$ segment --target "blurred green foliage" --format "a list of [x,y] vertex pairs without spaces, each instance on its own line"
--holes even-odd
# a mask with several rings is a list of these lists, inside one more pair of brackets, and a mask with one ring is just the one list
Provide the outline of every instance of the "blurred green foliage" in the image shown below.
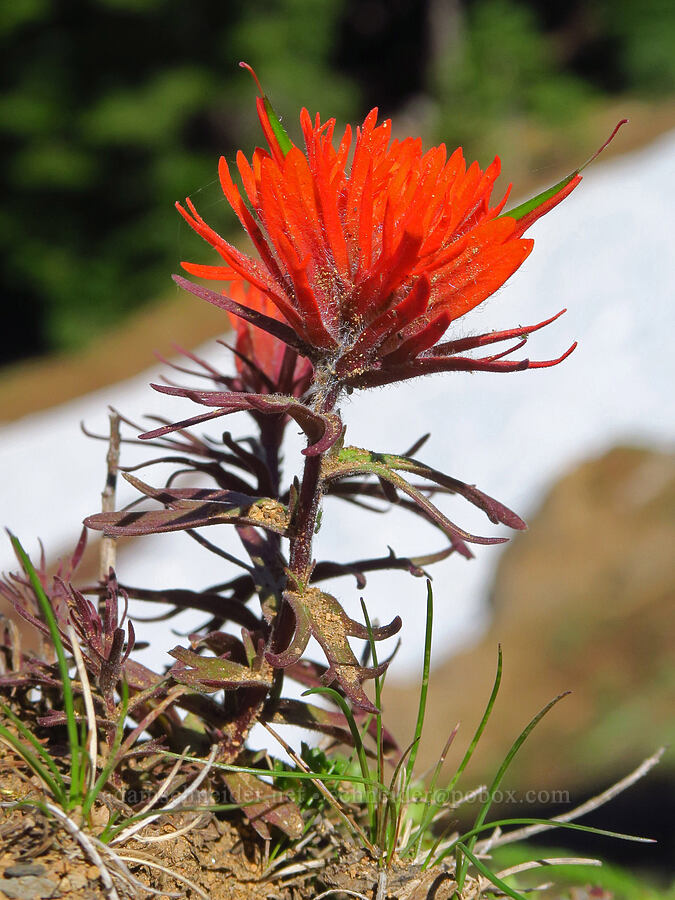
[[506,122],[535,123],[547,128],[566,130],[588,111],[591,101],[600,99],[612,90],[659,98],[675,91],[675,3],[668,0],[572,0],[566,4],[537,0],[439,0],[455,8],[454,25],[445,49],[441,48],[432,63],[430,77],[439,108],[434,136],[453,144],[463,144],[471,156],[480,154],[489,135]]
[[675,90],[675,4],[670,0],[591,0],[597,30],[610,38],[616,52],[620,79],[626,87],[645,93],[658,94]]
[[300,101],[347,117],[354,114],[358,95],[351,82],[332,73],[331,58],[342,0],[265,0],[254,5],[241,0],[221,4],[208,0],[14,0],[0,5],[0,32],[6,88],[0,99],[2,210],[0,214],[0,242],[5,298],[19,323],[4,354],[19,355],[21,341],[37,347],[74,347],[170,286],[168,277],[191,238],[180,226],[172,204],[190,192],[207,187],[207,203],[220,198],[208,191],[215,178],[218,154],[260,142],[253,102],[256,90],[249,76],[236,66],[241,57],[257,67],[278,108],[296,110]]
[[592,91],[590,85],[560,67],[551,52],[550,42],[542,32],[534,10],[509,0],[479,0],[469,8],[449,52],[440,54],[433,74],[441,110],[436,130],[450,145],[463,144],[471,156],[476,155],[485,137],[495,125],[511,118],[530,118],[548,125],[563,123],[569,119],[571,110],[579,110]]
[[[226,231],[235,225],[215,181],[217,156],[240,147],[249,150],[262,139],[253,109],[254,85],[236,65],[243,58],[256,67],[291,137],[298,138],[297,111],[302,104],[343,121],[364,114],[360,98],[396,83],[396,59],[418,60],[419,83],[384,102],[389,114],[420,90],[430,95],[438,114],[429,138],[462,144],[478,156],[495,123],[527,121],[549,128],[569,127],[592,97],[611,86],[652,93],[675,89],[675,4],[668,0],[590,0],[550,5],[538,0],[322,0],[11,0],[0,4],[0,37],[4,89],[0,97],[0,180],[3,196],[0,225],[4,301],[12,311],[3,348],[5,360],[51,348],[72,348],[171,286],[167,276],[186,255],[206,259],[201,247],[172,211],[173,202],[191,192],[216,225]],[[433,41],[433,11],[445,5],[459,12],[460,29],[452,41]],[[566,57],[558,52],[560,31],[576,39],[580,47]],[[402,14],[424,18],[424,27],[401,34]],[[395,37],[397,54],[378,57]]]

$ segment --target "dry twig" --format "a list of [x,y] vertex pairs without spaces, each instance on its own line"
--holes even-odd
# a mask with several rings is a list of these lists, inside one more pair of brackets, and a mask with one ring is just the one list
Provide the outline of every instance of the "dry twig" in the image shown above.
[[[107,473],[105,485],[101,495],[101,512],[115,512],[116,489],[120,452],[120,415],[112,409],[109,414],[110,432],[108,450],[106,458],[107,468]],[[99,581],[105,584],[108,580],[110,569],[115,569],[116,559],[116,538],[104,534],[100,543]]]
[[75,630],[73,626],[69,621],[67,628],[69,638],[81,686],[87,720],[89,767],[89,789],[93,790],[96,783],[96,768],[98,751],[97,742],[97,724],[90,683]]
[[526,826],[506,833],[495,838],[491,837],[476,844],[477,853],[483,852],[487,846],[494,847],[525,839],[535,834],[554,829],[557,823],[567,823],[579,818],[605,804],[646,775],[660,760],[666,748],[662,746],[650,757],[645,760],[631,773],[600,794],[568,812],[552,818],[550,823]]
[[[125,829],[113,839],[111,843],[119,843],[127,840],[138,831],[157,819],[168,811],[172,810],[184,803],[199,787],[210,772],[218,750],[218,746],[214,745],[208,758],[205,762],[204,767],[189,786],[159,812],[152,816],[137,822]],[[148,810],[156,798],[161,795],[161,791],[175,775],[176,766],[174,766],[168,780],[155,795],[149,806],[144,807],[144,811]],[[182,756],[178,763],[182,762]]]

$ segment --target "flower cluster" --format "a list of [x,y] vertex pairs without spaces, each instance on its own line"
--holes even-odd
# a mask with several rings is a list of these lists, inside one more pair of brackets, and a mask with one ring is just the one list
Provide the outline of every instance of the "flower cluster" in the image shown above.
[[[221,157],[218,171],[223,192],[260,255],[257,260],[239,251],[204,221],[190,199],[176,206],[186,220],[220,255],[223,266],[182,263],[188,274],[230,283],[226,298],[179,278],[179,284],[275,336],[313,362],[318,383],[329,383],[333,388],[370,386],[401,380],[430,372],[458,369],[504,371],[556,364],[574,348],[558,359],[543,362],[503,359],[522,345],[528,334],[545,324],[440,343],[449,325],[491,296],[519,267],[533,249],[533,241],[522,236],[529,226],[568,195],[582,180],[578,169],[553,188],[507,214],[502,213],[510,190],[496,203],[491,200],[500,165],[498,157],[483,171],[476,161],[467,167],[461,148],[449,154],[443,144],[424,152],[419,137],[392,141],[390,120],[377,124],[377,109],[372,110],[354,136],[349,125],[335,146],[335,120],[312,119],[304,108],[299,118],[306,150],[293,145],[279,124],[266,97],[258,97],[257,110],[269,149],[256,148],[250,161],[239,151],[235,161],[244,191],[237,188],[227,161]],[[480,358],[464,355],[469,350],[513,338],[519,341],[504,352]],[[280,359],[280,349],[268,352]]]

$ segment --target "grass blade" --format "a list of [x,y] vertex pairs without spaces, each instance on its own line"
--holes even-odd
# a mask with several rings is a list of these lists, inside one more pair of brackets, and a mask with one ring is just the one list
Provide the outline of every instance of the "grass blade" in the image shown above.
[[457,723],[450,733],[448,738],[434,769],[431,781],[427,791],[422,816],[418,826],[411,836],[408,844],[403,853],[408,853],[412,847],[415,851],[415,858],[419,857],[424,836],[432,822],[438,809],[438,804],[433,804],[432,799],[435,792],[440,772],[450,748],[459,730],[459,723]]
[[524,896],[505,882],[495,873],[491,870],[480,860],[463,844],[459,843],[457,846],[462,852],[464,858],[471,861],[476,869],[489,880],[492,884],[514,900],[527,900]]
[[569,811],[553,817],[551,826],[535,825],[508,832],[495,839],[490,839],[491,847],[500,846],[522,840],[556,827],[557,823],[572,822],[606,804],[645,776],[654,766],[658,764],[664,753],[666,748],[662,747],[642,762],[636,769],[602,792]]
[[24,739],[28,741],[47,765],[53,774],[59,781],[65,793],[65,783],[63,782],[61,774],[52,757],[39,741],[21,721],[8,706],[4,704],[0,704],[0,709],[5,716],[10,719]]
[[[501,682],[503,661],[501,645],[498,645],[498,660],[497,669],[493,686],[484,714],[478,726],[470,744],[458,768],[452,778],[447,789],[450,796],[458,781],[469,762],[488,722],[498,694]],[[446,836],[446,830],[444,830],[432,846],[422,866],[423,871],[430,865],[438,848]]]
[[[546,825],[557,828],[565,828],[617,839],[640,843],[653,843],[654,839],[616,832],[591,826],[582,825],[577,823],[559,821],[555,819],[544,819],[521,817],[519,818],[507,819],[492,821],[476,826],[458,838],[458,842],[468,842],[483,831],[515,825]],[[444,855],[452,849],[451,847],[444,851]]]
[[[317,771],[312,783],[315,788],[323,797],[347,827],[351,831],[361,840],[363,846],[367,847],[373,856],[377,855],[377,851],[359,824],[349,813],[345,806],[338,797],[331,793],[324,782],[324,773]],[[299,756],[282,737],[272,727],[269,723],[263,723],[266,730],[276,739],[299,769],[305,774],[309,774],[314,771],[306,760]],[[310,821],[314,821],[314,816]]]
[[[283,777],[301,780],[307,780],[318,779],[322,781],[341,781],[359,784],[368,784],[374,786],[385,795],[389,793],[388,788],[383,784],[378,783],[370,773],[367,779],[360,775],[350,775],[342,772],[322,773],[312,771],[308,772],[284,770]],[[272,769],[241,766],[230,764],[213,762],[212,768],[235,773],[250,774],[258,776],[274,776],[280,774]],[[179,759],[204,765],[206,761],[202,758],[196,757],[185,754],[179,754],[169,751],[162,751],[161,755],[172,758]]]
[[369,815],[371,838],[376,838],[376,812],[377,806],[373,792],[369,787],[378,785],[378,780],[371,775],[363,742],[360,732],[348,703],[337,691],[329,687],[315,687],[303,692],[302,696],[318,694],[330,697],[339,707],[347,720],[354,742],[364,782],[367,786],[366,797]]
[[107,781],[118,762],[117,756],[122,742],[129,703],[129,693],[127,683],[123,679],[122,684],[122,694],[119,718],[116,727],[115,736],[106,763],[94,784],[85,797],[82,807],[83,818],[87,818],[97,797]]
[[[377,782],[384,783],[384,758],[382,736],[382,716],[381,711],[382,679],[379,675],[374,678],[376,715],[376,748]],[[382,806],[382,796],[379,795],[375,807],[374,831],[370,835],[377,845],[383,846],[387,815],[392,798],[388,796],[384,814],[381,814]],[[361,605],[369,637],[369,646],[374,668],[377,669],[379,663],[372,625],[364,600],[361,598]],[[370,725],[370,717],[362,731],[361,744]]]
[[[392,821],[392,831],[387,847],[387,857],[391,858],[396,848],[396,843],[402,819],[402,802],[400,798],[400,791],[395,788],[407,756],[417,747],[420,740],[416,737],[403,753],[394,770],[390,784],[390,790],[385,809],[385,821]],[[407,792],[409,786],[406,774],[402,781],[403,794]]]
[[9,533],[12,545],[25,573],[28,577],[45,619],[56,654],[61,678],[68,736],[71,756],[69,804],[73,805],[77,802],[80,782],[80,745],[74,707],[74,703],[65,651],[56,617],[35,569],[17,537]]
[[406,785],[411,783],[414,767],[423,729],[428,691],[431,656],[431,651],[433,624],[433,594],[431,581],[427,578],[427,592],[425,638],[422,678],[419,697],[418,713],[413,740],[413,747],[406,768]]
[[[493,799],[511,762],[522,745],[537,724],[558,702],[571,692],[567,691],[562,693],[549,702],[544,708],[537,713],[520,734],[514,742],[498,770],[492,783],[488,789],[488,796],[480,811],[474,824],[474,829],[483,824],[492,805]],[[466,859],[462,859],[458,865],[457,874],[458,888],[461,892],[466,872]],[[473,836],[468,843],[469,851],[473,850],[477,838]]]
[[[384,782],[384,758],[382,736],[382,719],[381,710],[382,706],[381,699],[383,678],[377,675],[374,679],[375,695],[375,704],[378,710],[376,717],[376,740],[377,762],[377,776],[379,782]],[[361,597],[361,605],[368,632],[369,638],[370,651],[374,667],[376,670],[379,664],[376,645],[371,622],[364,600]],[[364,733],[368,730],[365,728]]]
[[64,784],[55,779],[49,769],[43,765],[38,756],[34,753],[3,725],[0,725],[0,738],[4,739],[14,750],[17,754],[21,756],[33,772],[35,772],[52,793],[55,798],[62,806],[67,797]]
[[481,737],[489,719],[497,697],[501,683],[503,659],[502,655],[501,645],[498,646],[498,665],[492,690],[483,716],[468,748],[448,787],[448,791],[451,793],[469,762]]

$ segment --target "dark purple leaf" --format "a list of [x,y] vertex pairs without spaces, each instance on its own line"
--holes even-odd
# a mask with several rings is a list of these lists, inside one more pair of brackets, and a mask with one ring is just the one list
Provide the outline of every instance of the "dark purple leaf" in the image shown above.
[[[532,360],[528,358],[520,360],[506,360],[489,357],[485,358],[475,358],[460,356],[421,356],[409,362],[381,366],[357,376],[352,377],[345,382],[350,386],[356,388],[376,387],[436,373],[455,371],[510,372],[523,371],[529,369],[554,367],[564,361],[578,345],[575,341],[566,351],[557,358],[545,360]],[[519,344],[506,352],[513,352]]]
[[[454,523],[432,503],[422,491],[401,477],[395,469],[401,468],[410,471],[416,471],[415,466],[422,466],[414,461],[388,454],[379,454],[353,447],[342,448],[336,456],[327,460],[324,469],[324,480],[328,483],[334,480],[359,474],[375,476],[386,481],[409,497],[424,512],[428,519],[440,528],[451,540],[455,549],[463,555],[468,556],[463,542],[489,545],[503,543],[508,539],[482,537],[469,533]],[[507,510],[501,504],[497,504],[498,509]],[[431,474],[434,470],[423,468]]]
[[311,348],[302,341],[290,326],[262,313],[244,306],[223,295],[199,285],[193,283],[179,275],[172,275],[173,279],[178,286],[200,298],[245,320],[267,332],[298,351],[301,355],[311,358]]
[[462,496],[475,506],[482,510],[493,524],[503,524],[515,530],[523,530],[527,528],[526,524],[516,513],[500,502],[481,491],[474,485],[467,484],[455,478],[446,475],[410,457],[386,454],[385,458],[388,466],[399,471],[405,471],[417,475],[443,487],[451,492]]
[[259,835],[266,840],[270,840],[271,836],[268,825],[277,827],[292,839],[298,839],[303,833],[303,821],[297,805],[287,797],[256,777],[248,773],[228,773],[223,776],[234,803],[241,804],[242,812]]
[[202,691],[211,692],[222,689],[229,690],[242,687],[259,687],[269,689],[272,683],[271,674],[265,667],[256,670],[226,658],[218,657],[203,657],[191,650],[181,647],[175,647],[169,654],[180,661],[169,669],[171,675],[176,681]]
[[[231,597],[223,597],[218,593],[210,591],[198,592],[186,589],[176,588],[153,590],[124,586],[124,589],[130,598],[157,603],[170,604],[179,609],[192,609],[202,611],[254,630],[260,626],[260,619],[239,600]],[[249,596],[253,593],[254,587],[252,578],[243,575],[243,581],[250,584]],[[93,592],[97,589],[93,587],[86,592]]]
[[126,479],[147,496],[166,504],[170,509],[155,511],[126,511],[94,514],[85,520],[86,526],[113,536],[151,534],[190,529],[224,523],[258,526],[282,535],[287,533],[289,522],[288,512],[282,503],[269,498],[252,497],[229,491],[216,491],[204,489],[155,489],[131,475],[125,475]]
[[288,415],[296,421],[312,443],[302,452],[306,455],[318,455],[329,449],[341,436],[343,428],[340,417],[334,413],[323,414],[315,412],[303,403],[293,397],[276,394],[259,394],[243,392],[228,392],[183,388],[166,385],[152,384],[153,388],[161,393],[188,398],[202,405],[217,407],[214,413],[209,413],[159,428],[141,435],[141,439],[151,439],[164,436],[174,430],[240,411],[246,411],[274,415]]

